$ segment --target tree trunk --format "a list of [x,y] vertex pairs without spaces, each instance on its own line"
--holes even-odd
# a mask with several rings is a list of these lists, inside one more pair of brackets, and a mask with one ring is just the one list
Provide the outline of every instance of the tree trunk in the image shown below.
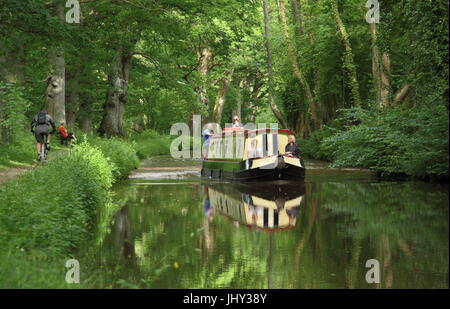
[[379,56],[379,52],[377,46],[377,39],[376,24],[374,23],[369,24],[371,36],[371,40],[372,46],[371,45],[372,63],[372,73],[373,85],[375,94],[376,102],[382,106],[381,93],[381,69]]
[[90,111],[92,111],[92,106],[93,102],[91,99],[93,98],[85,99],[82,98],[80,103],[80,107],[83,111],[83,115],[79,120],[79,127],[84,133],[89,134],[93,134],[92,120],[91,116]]
[[24,85],[25,81],[25,43],[22,38],[18,37],[13,37],[13,47],[7,50],[1,50],[5,48],[0,42],[0,78],[8,83],[17,83],[20,85]]
[[[260,92],[261,88],[263,84],[256,74],[251,74],[250,76],[246,76],[242,81],[242,88],[246,90],[246,91],[250,91],[249,96],[249,100],[248,104],[247,104],[250,110],[249,120],[251,123],[255,123],[256,119],[257,109],[256,103],[255,103],[258,99],[258,95]],[[253,84],[251,87],[250,84],[250,77],[252,80]]]
[[[25,44],[23,39],[19,36],[13,38],[14,43],[12,49],[2,50],[5,48],[0,41],[0,79],[8,83],[16,83],[19,85],[23,86],[25,81]],[[9,144],[13,142],[12,128],[6,125],[0,125],[0,143]],[[8,117],[4,102],[0,95],[0,120],[5,119]]]
[[359,87],[357,78],[356,67],[354,62],[354,58],[349,37],[347,32],[345,26],[342,21],[338,9],[337,0],[330,0],[332,13],[337,27],[338,33],[342,42],[344,46],[343,65],[346,70],[348,77],[348,87],[350,88],[351,98],[355,106],[359,107],[362,105],[359,91]]
[[231,82],[234,71],[234,69],[233,69],[229,72],[225,73],[226,77],[221,80],[221,84],[216,100],[212,116],[212,121],[220,124],[222,116],[222,114],[225,103],[226,94],[229,88],[229,86]]
[[[80,104],[79,111],[76,115],[77,119],[78,119],[79,127],[84,133],[89,134],[93,134],[92,117],[94,99],[92,95],[89,91],[82,91],[79,96],[80,100]],[[83,78],[80,82],[80,87],[83,89],[88,89],[93,86],[86,83]]]
[[51,51],[50,62],[52,66],[52,71],[51,75],[47,80],[47,101],[46,107],[47,113],[49,113],[57,123],[65,122],[65,60],[63,55],[62,57],[62,51]]
[[99,130],[100,135],[105,136],[124,136],[123,119],[128,92],[129,72],[132,58],[132,54],[128,54],[121,51],[116,53],[113,61],[111,70],[108,76],[108,81],[109,87],[107,91],[106,100],[104,106],[104,112],[102,121]]
[[197,69],[202,79],[201,85],[197,86],[196,91],[199,97],[200,102],[202,105],[209,106],[209,101],[207,87],[207,78],[209,71],[210,64],[213,56],[211,50],[207,47],[205,47],[197,50],[197,56],[199,60],[199,65]]
[[78,93],[79,86],[80,74],[81,68],[79,63],[76,63],[72,69],[74,71],[70,72],[66,71],[66,82],[67,86],[66,91],[66,122],[67,128],[75,128],[76,114],[78,110],[79,96],[79,91]]
[[390,84],[391,67],[389,54],[387,52],[383,52],[380,61],[380,54],[379,50],[377,46],[377,36],[376,23],[370,24],[370,29],[372,41],[372,67],[373,83],[375,91],[375,97],[379,105],[385,108],[390,105],[390,97],[391,93]]
[[271,108],[274,115],[278,121],[284,128],[288,128],[287,122],[285,118],[281,112],[278,108],[273,97],[273,79],[272,56],[272,52],[270,44],[270,17],[268,7],[268,0],[264,0],[263,3],[264,18],[265,30],[265,44],[267,52],[267,63],[269,79],[268,89],[269,95],[269,103]]
[[[49,62],[52,68],[51,74],[47,79],[47,85],[46,96],[47,94],[46,107],[47,113],[51,115],[56,123],[65,123],[65,61],[63,48],[60,46],[55,46],[50,52],[50,57]],[[64,19],[64,7],[62,2],[58,2],[55,14],[63,23]]]
[[383,51],[382,55],[381,68],[381,102],[382,106],[386,107],[390,105],[391,103],[391,91],[392,93],[391,84],[391,66],[390,57],[388,53]]
[[411,89],[411,85],[410,83],[406,83],[401,89],[400,88],[394,96],[393,101],[393,105],[397,105],[397,104],[405,99],[409,93]]
[[[243,121],[241,115],[242,115],[241,111],[242,105],[242,94],[241,89],[242,88],[238,87],[236,95],[236,104],[235,108],[233,108],[232,112],[232,116],[237,115],[241,121],[242,123]],[[242,83],[239,83],[239,87],[240,85]]]
[[294,75],[295,75],[300,85],[305,91],[307,99],[308,104],[308,108],[311,113],[311,117],[315,127],[319,126],[316,107],[311,89],[307,81],[304,76],[303,72],[301,71],[297,61],[295,53],[290,39],[289,29],[286,16],[285,9],[284,0],[278,0],[279,6],[280,18],[282,23],[285,40],[287,47],[288,55]]
[[304,27],[304,22],[302,10],[300,2],[296,2],[299,0],[291,0],[291,4],[293,11],[293,15],[296,22],[297,27],[295,28],[296,30],[296,35],[298,36],[302,36],[304,33],[305,32]]
[[[321,88],[321,73],[318,67],[313,69],[314,82],[313,85],[313,92],[312,90],[315,105],[316,107],[316,114],[318,118],[320,114],[320,119],[318,119],[315,125],[317,129],[324,122],[324,114],[326,109],[324,103],[322,99]],[[291,4],[294,12],[295,23],[297,24],[296,30],[297,28],[297,48],[300,48],[299,41],[300,43],[300,37],[305,34],[305,18],[304,13],[302,7],[302,1],[295,0],[291,0]],[[314,36],[312,32],[308,32],[307,35],[310,44],[314,49],[315,45],[315,41]],[[309,112],[312,113],[312,111]]]

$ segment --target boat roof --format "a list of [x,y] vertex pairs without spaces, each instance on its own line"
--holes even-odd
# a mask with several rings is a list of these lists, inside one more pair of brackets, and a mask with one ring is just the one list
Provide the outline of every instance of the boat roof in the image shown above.
[[232,135],[241,134],[247,135],[252,134],[261,134],[262,132],[269,133],[275,133],[275,131],[281,133],[295,136],[295,132],[292,131],[287,129],[276,129],[272,128],[260,129],[250,129],[252,130],[246,129],[230,128],[226,128],[219,134],[212,134],[211,137],[219,137],[232,134]]

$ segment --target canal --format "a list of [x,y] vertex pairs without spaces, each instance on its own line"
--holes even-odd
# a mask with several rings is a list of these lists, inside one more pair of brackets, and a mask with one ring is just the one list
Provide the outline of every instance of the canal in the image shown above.
[[448,205],[448,184],[434,184],[416,181],[392,181],[380,180],[370,171],[350,169],[330,169],[323,162],[306,161],[307,170],[305,183],[275,183],[238,185],[200,179],[200,161],[176,161],[168,157],[161,156],[144,161],[141,168],[132,173],[129,178],[114,188],[114,201],[120,206],[98,252],[101,257],[98,267],[109,269],[109,276],[100,280],[112,287],[164,288],[301,288],[448,288]]

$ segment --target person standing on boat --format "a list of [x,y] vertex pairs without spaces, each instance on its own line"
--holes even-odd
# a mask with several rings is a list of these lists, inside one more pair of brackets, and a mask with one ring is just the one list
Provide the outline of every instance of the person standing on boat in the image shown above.
[[285,148],[285,154],[289,154],[295,157],[299,158],[300,154],[299,148],[297,144],[296,143],[295,136],[291,135],[289,135],[288,138],[288,143]]
[[232,127],[233,128],[243,129],[243,126],[241,122],[240,121],[239,117],[236,114],[233,118],[233,122]]
[[203,139],[203,157],[206,158],[207,158],[209,145],[211,135],[213,135],[212,127],[212,123],[208,123],[202,133]]

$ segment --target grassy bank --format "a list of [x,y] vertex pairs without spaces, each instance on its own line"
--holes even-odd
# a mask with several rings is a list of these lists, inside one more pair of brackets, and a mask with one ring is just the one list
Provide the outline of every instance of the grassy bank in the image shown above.
[[22,132],[16,139],[13,144],[0,144],[0,170],[15,166],[26,165],[31,165],[36,159],[36,151],[35,140],[31,133],[29,135]]
[[445,106],[436,105],[425,107],[418,107],[410,109],[366,110],[355,109],[343,111],[341,118],[330,127],[324,127],[312,134],[308,139],[300,141],[301,149],[304,155],[312,158],[329,161],[333,167],[347,167],[366,168],[378,171],[382,176],[404,175],[422,178],[441,179],[448,179],[449,158],[448,125],[448,112]]
[[[117,139],[103,139],[91,136],[80,138],[80,142],[66,156],[48,161],[45,166],[36,168],[12,181],[7,182],[0,186],[0,245],[2,249],[0,253],[0,288],[55,288],[74,287],[65,283],[65,261],[75,255],[82,260],[86,249],[99,243],[96,238],[102,237],[107,229],[113,213],[117,206],[113,203],[110,191],[112,184],[127,176],[129,172],[139,165],[138,157],[142,158],[168,151],[168,145],[163,145],[167,138],[155,136],[151,139],[137,136],[134,140],[128,141]],[[88,265],[87,258],[81,264]],[[88,287],[85,285],[78,285],[76,287]]]
[[[120,172],[122,176],[127,174],[127,167],[122,166],[129,164],[128,160],[123,158],[129,158],[132,151],[138,159],[144,159],[152,156],[169,153],[169,148],[171,137],[162,135],[152,130],[148,130],[138,134],[134,134],[126,138],[117,138],[105,139],[95,135],[86,135],[81,131],[75,132],[78,139],[78,143],[85,142],[95,145],[104,150],[107,154],[111,156],[112,161],[116,161],[122,170]],[[36,159],[36,152],[35,148],[36,142],[34,136],[30,133],[20,131],[15,134],[13,143],[9,144],[0,144],[0,171],[10,167],[33,164]],[[59,139],[53,135],[51,144],[52,148],[50,155],[54,152],[61,149],[65,149],[66,147],[59,145]]]

